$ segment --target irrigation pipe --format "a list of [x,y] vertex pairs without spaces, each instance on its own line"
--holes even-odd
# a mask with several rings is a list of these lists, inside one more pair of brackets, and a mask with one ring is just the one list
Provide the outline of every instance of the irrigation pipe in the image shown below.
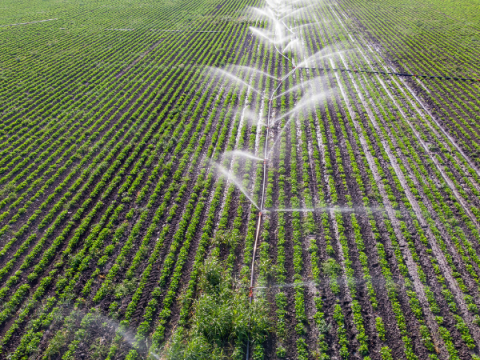
[[[249,293],[249,304],[251,304],[253,297],[253,289],[255,261],[257,246],[259,238],[262,221],[262,217],[264,209],[265,189],[267,177],[268,145],[268,139],[272,109],[273,100],[278,90],[282,85],[284,80],[285,80],[298,69],[295,65],[293,59],[290,59],[279,50],[275,44],[274,45],[275,50],[288,61],[292,63],[293,69],[287,73],[284,77],[275,80],[279,81],[279,85],[273,90],[268,102],[268,112],[266,126],[266,131],[264,151],[263,180],[261,196],[260,209],[258,216],[257,226],[253,251],[252,258],[250,282]],[[249,360],[249,349],[250,341],[247,339],[246,360]],[[292,34],[293,33],[296,39],[297,35],[282,22]]]

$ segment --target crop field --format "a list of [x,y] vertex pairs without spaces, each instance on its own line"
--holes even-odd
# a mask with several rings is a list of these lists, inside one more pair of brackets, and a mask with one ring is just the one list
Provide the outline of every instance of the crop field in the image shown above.
[[480,3],[470,0],[2,0],[0,10],[0,359],[236,359],[344,359],[474,359],[480,360]]

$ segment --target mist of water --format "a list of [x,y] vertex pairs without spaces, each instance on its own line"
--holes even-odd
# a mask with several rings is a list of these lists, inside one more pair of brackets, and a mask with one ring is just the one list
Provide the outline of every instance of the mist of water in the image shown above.
[[329,96],[331,91],[327,91],[315,95],[311,95],[308,93],[301,98],[301,99],[293,109],[282,115],[278,119],[277,118],[273,124],[274,125],[279,122],[285,118],[290,116],[313,105],[315,105],[322,102]]
[[300,47],[300,43],[298,39],[294,39],[289,42],[282,51],[282,53],[285,53],[286,51],[291,49],[291,51],[299,50],[297,49]]
[[279,94],[274,97],[274,99],[276,99],[280,97],[290,93],[299,89],[300,88],[304,88],[304,87],[308,88],[309,87],[314,83],[318,83],[322,82],[325,77],[326,76],[318,76],[302,83],[300,83]]
[[291,36],[287,36],[280,33],[278,33],[272,34],[271,32],[261,29],[253,27],[249,27],[250,31],[261,39],[265,40],[274,45],[281,45],[286,43],[292,39],[293,37]]
[[292,9],[292,7],[291,6],[284,3],[272,1],[270,0],[266,0],[267,8],[274,12],[278,16],[287,12],[288,11]]
[[247,9],[255,13],[259,16],[262,17],[266,17],[273,21],[277,21],[276,17],[271,8],[266,7],[268,8],[263,9],[255,7],[250,7]]
[[298,64],[298,67],[308,67],[308,64],[312,62],[316,65],[316,63],[324,59],[327,59],[334,58],[341,55],[343,53],[347,52],[347,50],[343,50],[332,52],[329,48],[325,48],[308,57]]
[[297,30],[307,27],[316,25],[321,23],[319,21],[315,21],[317,22],[309,23],[301,25],[291,28],[289,29],[292,30]]
[[254,88],[242,79],[238,77],[227,71],[217,68],[208,67],[215,75],[219,74],[224,76],[233,82],[237,85],[241,85],[249,87],[255,92],[260,95],[262,95],[261,92]]
[[[321,284],[328,284],[333,281],[329,278],[325,278],[318,282],[312,280],[308,281],[297,281],[292,283],[278,284],[273,284],[265,286],[258,286],[251,288],[254,290],[279,289],[285,288],[308,287],[315,287]],[[376,286],[385,286],[386,280],[380,276],[370,277],[369,279],[372,284]],[[368,280],[361,277],[353,277],[349,276],[347,281],[352,281],[360,285]],[[346,279],[347,278],[345,274],[339,274],[338,278]],[[398,284],[402,284],[399,281]]]
[[314,4],[310,4],[312,5],[305,6],[293,11],[288,13],[280,18],[280,20],[282,20],[287,19],[300,13],[301,12],[305,11],[314,6]]
[[274,80],[279,80],[279,79],[263,71],[251,67],[239,65],[235,65],[230,68],[229,67],[229,71],[237,73],[237,74],[243,71],[247,74],[250,75],[253,73],[263,75]]
[[291,117],[282,128],[280,132],[277,135],[275,139],[273,144],[268,152],[267,157],[270,158],[271,158],[273,152],[276,147],[277,144],[280,140],[283,133],[288,127],[290,123],[294,118],[295,117]]
[[216,163],[212,161],[212,164],[219,173],[223,175],[237,187],[245,196],[251,203],[253,205],[259,210],[260,210],[259,206],[257,204],[251,197],[238,179],[230,172],[225,168],[217,163]]
[[247,120],[247,124],[252,125],[267,125],[262,121],[261,120],[259,114],[258,114],[253,111],[248,109],[244,109],[243,111],[243,115]]
[[255,160],[260,161],[264,161],[264,159],[256,156],[246,151],[235,150],[233,151],[229,151],[224,153],[223,155],[226,157],[230,157],[237,156],[241,157]]

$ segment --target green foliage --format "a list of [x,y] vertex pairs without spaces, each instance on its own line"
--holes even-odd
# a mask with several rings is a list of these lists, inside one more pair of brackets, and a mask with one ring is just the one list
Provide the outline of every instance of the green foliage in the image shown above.
[[382,360],[394,360],[392,355],[391,354],[391,349],[387,346],[383,346],[385,347],[382,347],[380,352],[382,357]]
[[387,340],[386,339],[386,332],[383,320],[381,317],[376,317],[376,327],[378,334],[379,338],[383,341]]
[[208,259],[202,269],[199,284],[200,296],[193,305],[193,316],[190,321],[190,329],[177,331],[171,344],[166,348],[167,358],[172,359],[224,359],[232,355],[237,344],[246,344],[247,340],[254,344],[254,359],[262,359],[263,349],[258,346],[272,330],[271,321],[268,315],[268,305],[263,299],[257,299],[249,305],[246,289],[227,275],[223,264],[214,259]]

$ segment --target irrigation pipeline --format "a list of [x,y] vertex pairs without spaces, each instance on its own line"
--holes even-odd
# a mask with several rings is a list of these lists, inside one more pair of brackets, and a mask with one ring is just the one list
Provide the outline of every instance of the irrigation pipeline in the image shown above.
[[[264,155],[263,174],[262,187],[261,200],[259,209],[257,226],[253,251],[251,270],[250,289],[253,289],[255,258],[256,252],[260,231],[262,221],[262,217],[264,209],[265,191],[266,182],[267,178],[268,144],[268,140],[270,125],[270,121],[272,110],[272,104],[274,97],[278,90],[282,85],[283,81],[285,80],[293,73],[298,69],[294,67],[291,71],[286,74],[283,78],[277,79],[279,82],[279,84],[274,90],[269,98],[268,104],[268,108],[269,106],[266,125],[266,134],[265,138]],[[249,297],[249,302],[251,303],[253,298],[253,294],[254,293],[250,292]],[[275,49],[283,56],[285,56],[278,50],[275,45]]]
[[[269,98],[268,105],[268,112],[266,124],[266,131],[264,151],[263,177],[262,184],[261,200],[259,209],[257,226],[254,245],[252,258],[251,273],[249,292],[249,303],[251,304],[253,297],[253,292],[254,288],[253,284],[254,280],[254,274],[256,251],[259,238],[262,221],[262,216],[264,211],[268,211],[264,207],[265,193],[265,189],[267,178],[268,145],[270,122],[272,111],[272,106],[275,95],[282,85],[284,80],[285,80],[299,69],[294,65],[293,69],[280,79],[275,79],[280,82],[275,88]],[[293,63],[293,60],[290,59],[279,50],[274,43],[275,50],[288,61]],[[247,341],[246,360],[249,360],[249,349],[250,341]],[[290,32],[297,36],[294,32],[285,25]]]
[[390,75],[404,77],[410,77],[428,79],[450,80],[457,81],[467,81],[480,82],[480,79],[455,77],[440,76],[426,75],[413,74],[405,73],[387,72],[381,71],[361,70],[355,69],[331,68],[304,67],[299,68],[301,69],[327,71],[334,71],[354,73],[365,73],[369,74]]

